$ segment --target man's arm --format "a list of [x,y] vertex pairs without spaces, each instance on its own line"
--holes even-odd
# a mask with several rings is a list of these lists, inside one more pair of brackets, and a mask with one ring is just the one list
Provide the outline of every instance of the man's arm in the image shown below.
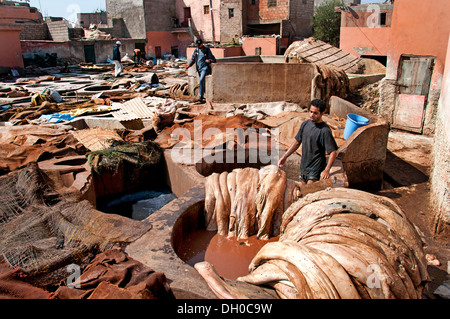
[[207,58],[209,58],[205,61],[208,63],[216,63],[216,59],[214,55],[213,55],[211,50],[208,48]]
[[285,162],[290,155],[292,154],[300,147],[301,143],[296,140],[293,141],[295,142],[293,142],[288,150],[280,160],[279,159],[278,165],[280,168],[284,166]]
[[186,66],[186,70],[190,68],[194,63],[195,65],[196,60],[197,50],[196,48],[193,53],[190,61],[187,67]]
[[322,171],[321,175],[321,179],[328,179],[330,175],[330,171],[336,159],[337,155],[337,151],[334,151],[330,153],[328,162],[326,167],[324,171]]

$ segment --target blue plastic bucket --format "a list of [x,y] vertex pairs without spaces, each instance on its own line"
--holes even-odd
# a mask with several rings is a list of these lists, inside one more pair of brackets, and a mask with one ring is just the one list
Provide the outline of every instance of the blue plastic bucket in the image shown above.
[[354,114],[348,114],[345,128],[343,137],[344,139],[348,139],[354,131],[360,127],[367,125],[369,121],[370,120],[362,116]]

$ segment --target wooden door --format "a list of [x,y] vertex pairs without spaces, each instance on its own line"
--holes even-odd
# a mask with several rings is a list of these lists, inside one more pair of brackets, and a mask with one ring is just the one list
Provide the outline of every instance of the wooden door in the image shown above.
[[401,56],[397,85],[397,90],[394,111],[393,127],[402,129],[418,133],[422,133],[426,107],[434,65],[435,58],[426,56],[405,56]]
[[186,28],[189,27],[189,19],[191,19],[191,8],[189,7],[185,7],[184,10],[184,19],[182,23],[182,27]]

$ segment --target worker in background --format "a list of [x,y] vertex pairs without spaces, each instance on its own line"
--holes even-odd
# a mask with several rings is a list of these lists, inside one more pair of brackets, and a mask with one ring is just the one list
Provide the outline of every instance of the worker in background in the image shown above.
[[123,67],[121,63],[121,55],[120,51],[121,43],[120,41],[117,41],[115,46],[113,48],[113,54],[112,59],[115,65],[115,77],[119,77],[121,74],[123,70]]
[[[329,126],[322,119],[326,109],[326,103],[322,100],[316,99],[310,102],[309,113],[310,119],[302,123],[293,143],[283,157],[279,160],[278,167],[283,167],[288,157],[292,154],[302,145],[301,170],[300,179],[302,185],[309,184],[316,181],[329,178],[331,168],[337,156],[338,147]],[[328,164],[326,161],[326,153],[329,154]]]
[[142,63],[143,54],[140,49],[136,48],[134,51],[134,61],[135,65],[141,65]]
[[209,48],[204,45],[202,39],[198,39],[196,42],[197,47],[194,51],[190,62],[186,68],[187,71],[195,62],[200,81],[199,86],[199,99],[202,104],[205,100],[204,96],[205,90],[205,80],[206,76],[211,74],[211,63],[215,63],[216,59]]

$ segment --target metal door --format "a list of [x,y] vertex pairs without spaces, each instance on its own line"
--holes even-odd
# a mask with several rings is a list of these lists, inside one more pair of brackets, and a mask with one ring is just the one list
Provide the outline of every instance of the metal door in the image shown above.
[[94,45],[85,45],[84,48],[85,58],[85,62],[91,62],[95,64],[96,62],[95,53],[95,49]]
[[435,61],[435,57],[423,56],[411,56],[403,55],[400,60],[398,80],[397,81],[397,91],[394,112],[393,127],[402,129],[418,133],[422,133],[425,114],[425,110]]

